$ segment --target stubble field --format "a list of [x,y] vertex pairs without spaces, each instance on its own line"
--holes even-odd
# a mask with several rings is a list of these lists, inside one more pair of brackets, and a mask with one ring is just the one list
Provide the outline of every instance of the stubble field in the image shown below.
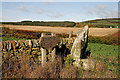
[[[9,27],[11,29],[23,30],[36,31],[46,31],[56,33],[70,33],[72,30],[74,35],[78,30],[81,30],[81,28],[77,28],[67,27],[55,27],[41,26],[28,26],[14,25],[4,25],[0,26],[1,27]],[[94,36],[105,36],[113,34],[117,32],[118,32],[118,28],[89,28],[89,35]]]

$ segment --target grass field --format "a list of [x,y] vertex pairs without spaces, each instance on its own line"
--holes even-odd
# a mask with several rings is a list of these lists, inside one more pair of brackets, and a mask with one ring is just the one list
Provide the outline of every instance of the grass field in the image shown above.
[[118,66],[118,46],[110,45],[95,43],[88,43],[87,51],[88,50],[90,50],[91,54],[91,58],[93,58],[98,61],[101,62],[103,62],[103,65],[105,65],[105,69],[106,71],[104,72],[109,71],[110,71],[116,74],[118,74],[119,70],[120,70],[120,66]]
[[78,27],[84,25],[90,25],[90,27],[99,28],[111,28],[109,27],[118,28],[119,27],[118,24],[120,21],[120,19],[118,18],[109,18],[105,19],[99,19],[91,20],[80,22],[75,25]]

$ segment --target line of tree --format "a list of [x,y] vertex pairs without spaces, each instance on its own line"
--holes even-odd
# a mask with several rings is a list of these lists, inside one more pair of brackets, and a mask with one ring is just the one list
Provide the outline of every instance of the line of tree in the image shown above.
[[22,21],[20,22],[2,22],[2,24],[6,24],[17,25],[27,25],[40,26],[57,26],[68,27],[72,27],[76,25],[76,23],[74,22],[65,21],[61,22],[48,22],[40,21],[42,22],[38,21]]

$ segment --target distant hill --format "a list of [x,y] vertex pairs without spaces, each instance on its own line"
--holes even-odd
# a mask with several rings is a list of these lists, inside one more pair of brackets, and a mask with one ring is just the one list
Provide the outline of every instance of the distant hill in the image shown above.
[[82,27],[86,25],[89,25],[89,27],[98,28],[118,28],[118,23],[120,22],[120,18],[108,18],[106,19],[98,19],[85,21],[81,22],[77,22],[63,21],[28,21],[14,22],[2,22],[2,24],[6,24],[17,25],[25,25],[40,26],[46,26],[59,27],[57,26],[62,27]]
[[48,26],[57,27],[55,26],[64,27],[73,27],[77,24],[75,22],[65,21],[23,21],[19,22],[2,22],[2,24],[15,25],[25,25],[38,26]]
[[120,18],[109,18],[105,19],[98,19],[85,21],[81,22],[77,22],[76,25],[76,27],[81,27],[85,25],[89,25],[89,27],[100,28],[108,28],[112,27],[113,28],[117,28],[118,27],[118,23],[120,23]]

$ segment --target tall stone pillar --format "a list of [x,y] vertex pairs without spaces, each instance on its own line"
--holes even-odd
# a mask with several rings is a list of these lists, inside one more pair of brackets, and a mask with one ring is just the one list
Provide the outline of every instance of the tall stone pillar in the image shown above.
[[56,49],[55,47],[52,52],[52,61],[54,61],[55,57]]
[[70,37],[71,39],[73,32],[72,30],[69,34],[69,39]]
[[42,67],[44,67],[46,62],[46,49],[41,48],[42,58]]

